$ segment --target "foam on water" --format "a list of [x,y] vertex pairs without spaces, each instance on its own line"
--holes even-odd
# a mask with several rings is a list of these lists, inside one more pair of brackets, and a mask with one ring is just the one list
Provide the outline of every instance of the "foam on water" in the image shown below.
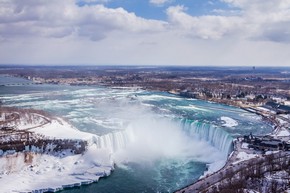
[[200,111],[211,112],[212,110],[207,109],[194,106],[195,105],[190,105],[188,106],[177,106],[174,108],[180,109],[193,110]]
[[153,101],[160,100],[168,99],[171,100],[183,100],[182,98],[174,96],[170,96],[158,95],[141,95],[137,97],[141,98],[143,100],[155,100]]
[[219,119],[223,122],[223,126],[228,127],[234,127],[238,126],[238,123],[235,119],[228,117],[223,116]]

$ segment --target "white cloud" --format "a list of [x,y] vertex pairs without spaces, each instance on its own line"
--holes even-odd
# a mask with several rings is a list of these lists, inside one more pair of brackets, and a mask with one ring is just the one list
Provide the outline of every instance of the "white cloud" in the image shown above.
[[186,8],[182,6],[174,6],[167,9],[167,13],[169,21],[174,28],[182,32],[186,35],[197,37],[204,39],[219,39],[226,35],[231,35],[231,33],[235,32],[243,25],[243,21],[241,18],[234,16],[229,17],[223,16],[210,15],[195,17],[189,15],[185,12]]
[[290,47],[290,12],[290,0],[220,0],[230,5],[233,9],[218,10],[212,14],[192,16],[184,6],[172,6],[166,9],[167,20],[152,20],[139,17],[135,13],[131,13],[122,8],[109,8],[104,5],[92,3],[88,6],[78,6],[74,0],[0,0],[0,63],[55,64],[116,64],[187,65],[278,65],[289,66],[290,57],[289,53]]
[[230,4],[233,6],[238,7],[243,9],[248,10],[250,9],[259,11],[264,12],[276,10],[285,9],[289,8],[290,4],[290,1],[288,0],[274,0],[276,1],[270,0],[220,0],[222,1]]
[[[185,6],[170,6],[166,11],[168,17],[168,21],[150,20],[136,16],[135,13],[130,13],[122,8],[111,9],[99,4],[95,4],[88,6],[81,6],[76,5],[76,0],[20,0],[0,0],[0,33],[1,39],[10,38],[17,36],[34,36],[60,38],[70,36],[88,38],[92,40],[100,40],[107,37],[114,31],[125,31],[132,34],[172,31],[185,36],[206,39],[220,39],[229,36],[235,36],[238,38],[247,38],[257,40],[264,40],[280,42],[289,42],[290,4],[290,0],[279,0],[275,1],[269,0],[221,0],[232,6],[240,9],[237,15],[231,13],[234,10],[220,10],[211,15],[193,16],[187,14]],[[169,0],[151,0],[150,3],[161,4],[165,3]],[[100,2],[105,0],[83,0],[88,1]],[[219,15],[215,14],[223,13]]]
[[290,35],[290,28],[288,27],[290,23],[290,0],[274,0],[276,1],[268,0],[221,0],[229,4],[232,6],[241,9],[241,13],[242,13],[240,17],[245,21],[244,32],[248,34],[251,38],[258,40],[266,40],[279,42],[283,42],[285,43],[290,42],[289,33]]
[[165,22],[150,20],[138,17],[133,13],[128,12],[122,8],[112,9],[107,8],[103,5],[84,6],[80,7],[76,5],[74,0],[48,0],[50,1],[42,0],[9,0],[11,1],[1,0],[0,3],[0,35],[5,38],[16,36],[29,36],[56,37],[63,37],[72,35],[86,37],[94,40],[98,40],[104,38],[112,31],[117,30],[132,32],[141,32],[148,31],[152,32],[162,30],[164,27]]
[[107,3],[111,1],[109,0],[76,0],[81,3],[83,2],[84,3]]
[[170,2],[172,0],[150,0],[149,2],[152,4],[159,6],[161,6],[165,4],[166,3]]
[[168,19],[174,28],[178,30],[185,35],[187,35],[204,39],[219,39],[228,36],[235,36],[242,39],[263,40],[278,42],[290,43],[289,34],[290,36],[290,0],[279,0],[275,1],[267,0],[221,0],[232,6],[240,9],[239,11],[235,10],[212,10],[217,15],[212,15],[192,16],[186,13],[186,8],[182,6],[173,6],[168,8],[167,11]]

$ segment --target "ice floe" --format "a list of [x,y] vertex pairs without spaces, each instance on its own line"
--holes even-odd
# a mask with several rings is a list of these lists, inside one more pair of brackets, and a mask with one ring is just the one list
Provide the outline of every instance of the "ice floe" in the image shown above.
[[229,127],[233,127],[238,126],[238,122],[235,120],[229,117],[222,116],[220,119],[224,122],[222,126]]

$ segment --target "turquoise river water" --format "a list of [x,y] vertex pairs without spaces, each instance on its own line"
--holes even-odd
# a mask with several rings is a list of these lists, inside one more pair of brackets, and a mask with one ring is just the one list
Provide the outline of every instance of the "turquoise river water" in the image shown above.
[[[136,88],[111,88],[92,86],[43,85],[36,85],[27,80],[1,75],[0,80],[0,85],[7,85],[0,87],[0,99],[5,106],[15,106],[21,108],[33,108],[47,111],[56,116],[62,117],[80,130],[96,134],[101,136],[109,133],[124,132],[124,135],[116,135],[112,138],[103,140],[114,140],[113,154],[112,156],[116,164],[114,172],[110,176],[90,185],[62,191],[67,193],[92,192],[172,192],[195,181],[208,170],[215,171],[224,164],[232,148],[232,139],[237,136],[251,133],[256,134],[270,133],[272,127],[266,123],[258,116],[237,108],[220,104],[199,100],[184,98],[163,92],[148,91]],[[125,141],[125,145],[117,145]]]

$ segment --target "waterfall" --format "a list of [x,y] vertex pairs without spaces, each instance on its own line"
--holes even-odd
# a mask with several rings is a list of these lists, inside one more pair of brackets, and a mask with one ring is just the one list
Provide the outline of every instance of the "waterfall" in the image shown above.
[[233,145],[232,141],[233,141],[232,137],[225,131],[223,129],[211,124],[207,123],[203,123],[198,121],[194,121],[186,119],[182,119],[180,122],[183,129],[189,136],[194,137],[195,137],[200,140],[203,140],[209,143],[213,146],[217,148],[227,156],[231,153],[233,149]]
[[[189,120],[190,119],[179,119],[180,124],[180,128],[189,136],[197,139],[198,140],[202,140],[206,142],[220,150],[226,157],[230,154],[233,149],[233,145],[232,140],[233,140],[229,133],[218,127],[212,124]],[[93,142],[97,144],[98,148],[104,148],[108,150],[113,153],[121,149],[124,149],[131,142],[142,139],[147,137],[148,139],[153,140],[152,144],[156,138],[154,138],[155,129],[150,127],[146,128],[143,128],[135,130],[129,127],[127,129],[114,132],[101,136],[97,137]],[[165,129],[160,131],[159,134],[165,135],[171,131],[167,131],[166,127]],[[162,128],[166,126],[162,125],[157,124],[152,126],[158,126]],[[176,123],[176,120],[171,123],[173,124]],[[153,132],[153,137],[152,137],[150,132]],[[135,139],[135,134],[139,137]],[[148,132],[150,133],[148,136]]]
[[118,150],[125,148],[126,146],[129,142],[130,141],[128,133],[126,130],[121,130],[123,131],[120,131],[109,133],[105,135],[98,137],[96,141],[98,148],[104,148],[110,150],[111,152],[115,152]]

